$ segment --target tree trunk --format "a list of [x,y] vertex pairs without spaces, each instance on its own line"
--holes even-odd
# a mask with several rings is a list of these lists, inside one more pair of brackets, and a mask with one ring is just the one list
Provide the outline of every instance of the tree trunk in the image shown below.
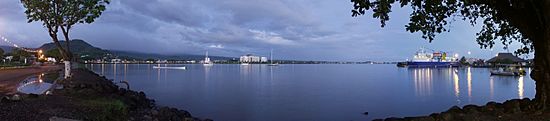
[[65,47],[66,45],[65,49],[67,54],[69,58],[69,61],[73,61],[73,55],[70,48],[70,44],[69,31],[70,27],[64,28],[66,27],[61,27],[63,35],[64,35],[65,41]]
[[[55,45],[57,46],[58,50],[65,61],[70,60],[70,57],[69,57],[67,52],[60,43],[58,38],[57,35],[57,28],[48,27],[48,28],[50,35],[50,36],[54,42]],[[71,70],[70,61],[68,66],[66,62],[65,65],[65,76],[64,76],[66,79],[70,77],[71,75]]]
[[64,35],[66,47],[65,48],[67,59],[66,57],[64,62],[65,68],[65,74],[64,78],[66,79],[71,77],[72,76],[71,72],[72,68],[72,62],[70,61],[73,61],[73,54],[71,53],[70,46],[69,31],[70,27],[65,28],[64,26],[61,26],[62,34]]
[[542,109],[544,112],[550,108],[550,27],[547,28],[543,28],[543,31],[538,32],[537,37],[533,40],[533,44],[535,48],[534,69],[531,73],[531,78],[535,80],[536,84],[536,92],[535,99],[537,108]]
[[73,75],[71,74],[72,66],[71,61],[64,60],[66,61],[64,61],[65,69],[65,73],[64,78],[66,79],[71,77]]

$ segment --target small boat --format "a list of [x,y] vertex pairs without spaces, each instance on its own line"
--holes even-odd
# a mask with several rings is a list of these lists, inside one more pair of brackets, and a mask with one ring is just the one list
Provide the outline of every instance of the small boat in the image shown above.
[[248,63],[241,63],[241,66],[247,66],[251,64]]
[[273,50],[272,48],[270,55],[270,64],[267,65],[270,66],[278,66],[278,63],[273,63],[273,56],[272,52],[273,54]]
[[522,76],[526,74],[525,70],[522,69],[518,67],[512,67],[506,66],[508,67],[501,68],[497,68],[490,70],[491,75],[495,75],[508,76]]
[[185,66],[171,67],[165,66],[167,67],[157,66],[153,66],[154,69],[173,69],[184,70],[187,68]]
[[213,66],[213,63],[208,56],[208,50],[206,53],[206,56],[203,63],[204,66]]
[[504,71],[492,70],[490,71],[491,75],[495,75],[510,76],[519,76],[519,73],[514,72]]

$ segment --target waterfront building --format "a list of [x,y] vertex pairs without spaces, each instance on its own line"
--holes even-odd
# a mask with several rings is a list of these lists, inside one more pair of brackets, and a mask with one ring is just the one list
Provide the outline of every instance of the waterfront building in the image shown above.
[[505,64],[515,64],[526,65],[528,61],[520,58],[516,56],[515,56],[511,53],[498,53],[496,57],[490,58],[492,59],[487,60],[487,63],[494,64],[492,65]]
[[268,61],[267,57],[265,57],[255,56],[251,54],[249,54],[241,56],[239,62],[246,63],[253,63],[266,62]]
[[111,63],[120,63],[121,61],[121,59],[111,59]]

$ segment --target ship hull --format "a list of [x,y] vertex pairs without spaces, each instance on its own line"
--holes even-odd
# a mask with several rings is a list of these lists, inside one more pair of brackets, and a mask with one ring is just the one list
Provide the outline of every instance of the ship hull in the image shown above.
[[409,67],[417,68],[430,67],[439,67],[443,68],[448,67],[455,67],[459,65],[455,62],[406,62],[406,66]]

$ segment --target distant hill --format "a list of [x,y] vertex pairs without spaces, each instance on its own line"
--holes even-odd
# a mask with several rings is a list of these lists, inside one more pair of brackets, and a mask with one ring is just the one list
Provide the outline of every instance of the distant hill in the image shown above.
[[[108,54],[110,54],[110,52],[106,50],[104,50],[100,48],[95,47],[88,43],[83,40],[77,39],[70,41],[70,48],[72,53],[75,54],[82,56],[86,56],[92,58],[99,58],[104,56]],[[52,42],[53,43],[47,43],[37,48],[45,51],[53,50],[51,49],[57,49],[56,45]],[[65,41],[60,41],[61,46],[65,46]]]
[[[132,59],[143,60],[147,59],[166,60],[200,60],[204,59],[204,55],[179,54],[171,55],[156,54],[126,51],[114,50],[107,50],[96,47],[84,41],[85,40],[76,39],[71,41],[70,46],[72,54],[77,54],[81,56],[85,56],[88,58],[101,58],[107,56],[109,58]],[[38,48],[47,51],[57,48],[54,43],[46,43]],[[211,59],[216,60],[229,60],[233,59],[232,57],[210,56]],[[59,41],[64,47],[65,45],[65,41]]]
[[[110,52],[114,55],[118,56],[119,58],[126,59],[134,59],[143,60],[147,59],[166,60],[202,60],[206,57],[203,55],[199,55],[183,54],[167,55],[148,53],[134,52],[128,51],[110,50]],[[208,56],[213,60],[229,60],[233,59],[232,57],[212,56]]]

